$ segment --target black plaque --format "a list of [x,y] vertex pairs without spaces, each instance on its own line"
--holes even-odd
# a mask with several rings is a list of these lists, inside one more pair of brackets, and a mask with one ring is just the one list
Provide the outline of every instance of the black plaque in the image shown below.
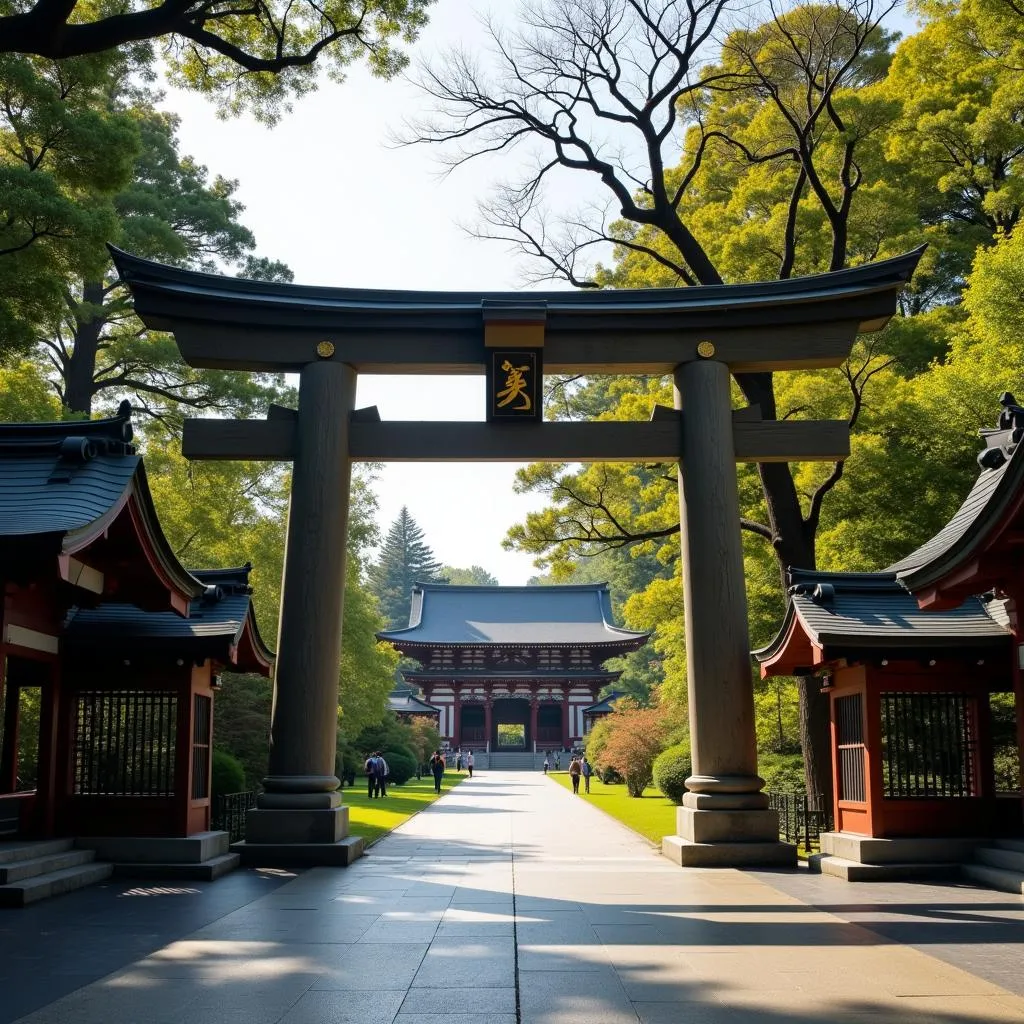
[[488,349],[487,380],[487,422],[540,422],[542,418],[542,349]]

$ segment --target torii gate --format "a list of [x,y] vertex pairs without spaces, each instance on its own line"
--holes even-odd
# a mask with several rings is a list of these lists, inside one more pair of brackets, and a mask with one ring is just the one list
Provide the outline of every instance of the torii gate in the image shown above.
[[[664,853],[683,865],[793,864],[796,848],[778,842],[777,815],[768,808],[757,766],[749,640],[735,462],[835,460],[849,455],[848,428],[843,421],[762,421],[758,408],[731,409],[730,374],[840,366],[858,334],[883,328],[923,251],[839,272],[767,283],[646,290],[515,292],[413,292],[307,287],[207,275],[164,266],[111,249],[121,278],[132,291],[136,312],[148,327],[173,333],[184,361],[197,368],[299,373],[299,411],[272,409],[267,421],[186,420],[182,450],[189,459],[292,460],[293,472],[275,681],[269,776],[247,823],[246,859],[254,863],[345,864],[361,853],[361,839],[350,836],[333,769],[351,461],[678,461],[692,770],[674,835],[664,840]],[[649,422],[541,423],[542,371],[674,375],[675,409],[659,408]],[[487,373],[487,422],[382,422],[375,409],[355,410],[357,373]]]

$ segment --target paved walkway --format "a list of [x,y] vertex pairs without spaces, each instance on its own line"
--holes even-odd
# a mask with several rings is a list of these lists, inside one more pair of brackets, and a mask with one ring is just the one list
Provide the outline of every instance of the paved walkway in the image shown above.
[[[792,874],[681,870],[660,857],[646,842],[540,775],[494,772],[464,783],[369,851],[371,855],[350,869],[313,869],[137,961],[23,1018],[26,1024],[346,1024],[778,1024],[915,1022],[921,1024],[989,1024],[1024,1020],[1024,998],[1007,990],[1012,971],[999,984],[915,948],[915,935],[931,953],[988,942],[1017,955],[1017,976],[1024,972],[1024,904],[992,893],[957,887],[955,907],[945,895],[938,916],[916,903],[905,928],[893,930],[892,918],[914,901],[897,895],[879,912],[866,885],[852,893],[843,883]],[[952,925],[948,943],[940,930],[945,920]],[[922,916],[930,932],[914,930]]]

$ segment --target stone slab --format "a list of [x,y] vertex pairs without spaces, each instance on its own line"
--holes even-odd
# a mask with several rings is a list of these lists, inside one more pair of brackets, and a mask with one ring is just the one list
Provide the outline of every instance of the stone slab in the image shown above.
[[853,860],[825,854],[816,854],[809,857],[809,870],[850,881],[867,882],[946,880],[952,880],[961,876],[962,868],[959,863],[896,863],[866,864]]
[[238,853],[226,852],[198,863],[151,863],[147,862],[135,863],[114,863],[114,873],[115,877],[124,877],[145,879],[216,880],[240,866],[240,857]]
[[346,805],[332,808],[310,809],[272,809],[256,808],[248,811],[246,818],[246,841],[251,844],[271,845],[294,844],[336,844],[348,835],[349,809]]
[[684,867],[742,867],[765,866],[795,867],[797,860],[797,851],[795,845],[775,841],[759,842],[730,842],[696,843],[679,836],[667,836],[662,839],[662,854],[672,862]]
[[228,852],[230,841],[228,832],[219,830],[198,833],[185,837],[137,837],[129,836],[107,837],[80,837],[75,840],[77,848],[96,851],[97,859],[114,863],[197,864]]
[[684,806],[677,809],[677,835],[696,844],[719,843],[774,842],[778,840],[778,816],[776,811],[768,809],[722,810],[702,810]]
[[985,841],[978,838],[949,837],[937,838],[876,838],[841,832],[828,832],[820,834],[821,853],[863,864],[907,863],[920,864],[931,862],[940,863],[962,862],[971,860],[975,849]]
[[359,836],[347,836],[336,842],[280,843],[259,843],[244,841],[232,844],[231,851],[240,855],[242,864],[251,867],[347,867],[362,856],[364,849],[364,839]]

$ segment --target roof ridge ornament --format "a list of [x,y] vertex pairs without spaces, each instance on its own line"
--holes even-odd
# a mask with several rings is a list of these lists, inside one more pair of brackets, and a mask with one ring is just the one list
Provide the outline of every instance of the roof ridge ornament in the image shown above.
[[1006,391],[1000,395],[999,402],[1001,407],[997,427],[993,429],[983,429],[979,432],[987,446],[977,457],[978,464],[985,470],[993,470],[1001,468],[1011,457],[1024,436],[1024,407],[1019,405],[1013,393]]

